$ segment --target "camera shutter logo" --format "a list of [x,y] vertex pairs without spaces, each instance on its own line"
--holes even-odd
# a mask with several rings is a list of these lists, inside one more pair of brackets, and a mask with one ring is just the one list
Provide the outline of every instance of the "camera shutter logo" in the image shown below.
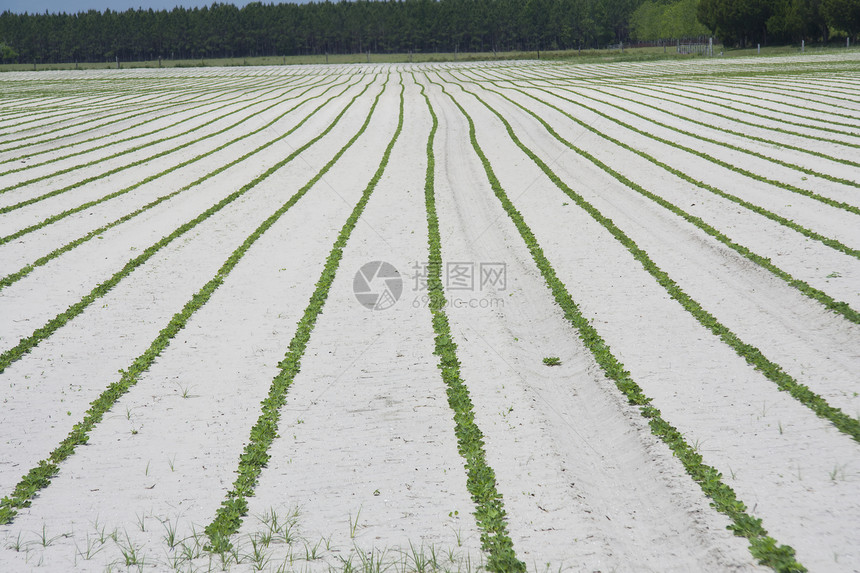
[[372,310],[385,310],[392,307],[399,299],[403,290],[403,280],[397,269],[389,263],[382,261],[373,261],[365,264],[359,269],[354,278],[353,287],[354,293],[358,301],[365,307]]

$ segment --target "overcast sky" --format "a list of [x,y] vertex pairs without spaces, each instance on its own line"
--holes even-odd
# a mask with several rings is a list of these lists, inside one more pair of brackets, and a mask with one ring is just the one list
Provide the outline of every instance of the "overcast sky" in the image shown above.
[[[211,5],[213,0],[199,0],[0,0],[0,12],[9,11],[20,13],[29,12],[27,13],[62,12],[71,13],[85,11],[92,9],[102,11],[109,8],[116,11],[124,11],[130,8],[135,9],[140,8],[157,10],[162,9],[170,9],[176,6],[190,7]],[[310,0],[263,0],[263,4],[288,2],[297,3],[304,3]],[[241,7],[247,4],[252,0],[232,0],[232,2],[221,2],[225,3],[231,3]]]

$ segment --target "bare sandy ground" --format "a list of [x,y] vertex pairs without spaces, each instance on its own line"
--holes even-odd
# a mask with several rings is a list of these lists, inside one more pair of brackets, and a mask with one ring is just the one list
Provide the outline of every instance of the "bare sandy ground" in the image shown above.
[[[514,143],[497,117],[457,84],[475,92],[509,121],[516,135],[566,183],[618,226],[709,313],[800,382],[852,417],[860,417],[860,328],[610,176],[551,137],[532,116],[482,87],[483,80],[536,80],[557,95],[576,99],[577,92],[618,105],[700,135],[754,149],[748,141],[718,131],[739,125],[722,119],[711,130],[636,104],[635,98],[704,122],[708,116],[677,105],[682,91],[708,90],[703,73],[747,72],[741,93],[754,95],[756,72],[801,69],[809,58],[599,64],[525,63],[331,66],[3,74],[14,116],[0,124],[0,142],[28,136],[41,162],[190,118],[154,137],[176,137],[163,144],[1,194],[2,206],[14,204],[244,119],[235,129],[185,149],[0,216],[0,237],[142,180],[153,173],[206,153],[302,104],[269,128],[117,197],[0,246],[0,279],[55,249],[205,175],[282,135],[328,98],[338,94],[294,133],[187,191],[81,244],[0,291],[0,352],[6,352],[164,236],[254,179],[324,130],[363,87],[371,85],[327,135],[234,202],[159,251],[78,316],[0,372],[0,497],[4,496],[80,422],[91,402],[133,362],[254,229],[326,165],[360,128],[381,91],[367,129],[318,182],[260,238],[127,394],[121,397],[46,487],[0,531],[0,569],[11,571],[198,570],[329,571],[374,556],[397,570],[412,570],[432,555],[443,570],[480,570],[486,560],[445,384],[439,374],[431,315],[419,275],[428,256],[424,187],[431,119],[419,87],[424,86],[439,120],[435,144],[435,189],[451,332],[517,557],[533,571],[750,571],[763,569],[669,449],[603,372],[551,295],[526,245],[495,195],[472,145],[465,116],[433,82],[441,81],[475,121],[476,140],[567,290],[643,391],[780,544],[793,546],[798,560],[812,571],[857,571],[860,559],[853,533],[860,524],[860,453],[857,442],[777,387],[685,311],[604,228],[570,200]],[[696,216],[803,281],[860,309],[860,262],[845,254],[690,184],[524,95],[501,90],[618,172]],[[406,117],[391,158],[347,244],[281,413],[276,437],[230,554],[208,553],[204,531],[235,481],[240,456],[341,228],[378,167],[397,125],[401,81]],[[858,216],[743,176],[640,135],[545,92],[535,95],[675,168],[858,249]],[[856,187],[802,179],[798,172],[661,128],[603,103],[581,100],[609,115],[742,168],[856,204]],[[110,100],[172,106],[170,120],[144,116],[107,125],[85,111],[63,120],[97,129],[52,142],[38,128],[57,120],[55,109],[102,105]],[[387,261],[400,272],[402,290],[391,308],[368,310],[354,296],[356,272],[371,261]],[[29,97],[18,80],[121,79],[101,93]],[[124,143],[0,177],[2,187],[134,147]],[[839,177],[860,180],[851,166],[774,147],[767,154]],[[822,85],[837,86],[857,57],[819,57]],[[848,160],[842,147],[797,136],[785,140]],[[760,80],[775,105],[790,112],[801,100]],[[505,268],[505,281],[482,282],[482,264]],[[648,74],[659,74],[673,87],[637,87]],[[803,74],[791,88],[817,90],[816,76]],[[241,111],[196,132],[182,133],[232,109]],[[472,286],[450,270],[472,268]],[[721,99],[735,92],[723,77]],[[100,132],[105,140],[82,143]]]
[[[343,130],[332,133],[320,155],[311,148],[303,160],[295,162],[276,178],[215,215],[161,252],[97,305],[98,311],[84,317],[65,334],[70,339],[103,340],[108,345],[101,350],[109,358],[95,374],[88,353],[74,352],[64,360],[68,365],[60,372],[47,371],[36,385],[25,384],[10,402],[9,408],[29,413],[46,406],[40,398],[47,391],[60,392],[65,388],[88,389],[68,403],[68,408],[84,409],[104,387],[104,377],[114,377],[117,370],[126,366],[145,349],[158,331],[192,294],[197,291],[254,228],[289,197],[291,189],[296,189],[313,176],[315,164],[320,168],[339,146],[339,136],[357,130],[369,105],[368,101],[363,114],[360,108],[348,117]],[[10,318],[13,312],[23,313],[27,307],[39,307],[30,313],[34,318],[16,322],[17,329],[4,336],[4,347],[9,347],[35,323],[64,310],[70,300],[79,299],[96,284],[121,268],[121,258],[141,251],[154,241],[141,232],[130,235],[131,239],[149,238],[149,242],[128,244],[95,239],[76,255],[100,261],[86,281],[72,286],[76,266],[44,267],[40,270],[54,276],[69,276],[61,282],[46,281],[36,274],[9,288],[10,293],[4,297]],[[14,462],[29,466],[46,455],[50,446],[66,434],[77,418],[69,415],[55,428],[45,426],[38,416],[22,428],[30,437],[22,454],[32,457]],[[238,171],[215,183],[230,190],[240,187],[257,176],[256,172]],[[53,354],[51,344],[36,350],[31,356],[39,365],[61,359],[65,351],[59,348],[60,356]],[[312,136],[296,132],[297,140],[280,148],[281,158]],[[197,214],[207,207],[205,194],[196,194]],[[29,380],[34,371],[20,374],[15,379]],[[109,336],[110,331],[126,332],[122,337]],[[4,483],[13,483],[18,476],[10,474]],[[39,372],[45,371],[44,366],[36,366]],[[94,253],[104,249],[109,251],[98,255]],[[45,438],[40,439],[32,433],[39,433]],[[321,114],[320,122],[327,121]]]
[[[635,561],[644,570],[685,570],[735,568],[746,562],[742,544],[736,544],[719,520],[711,521],[696,500],[696,493],[671,464],[671,453],[653,441],[644,424],[614,392],[553,303],[522,243],[489,188],[476,157],[467,155],[463,146],[468,127],[450,101],[434,92],[433,102],[444,112],[444,138],[440,142],[440,157],[445,157],[445,174],[439,178],[440,218],[447,222],[442,232],[448,240],[447,258],[451,261],[507,261],[511,292],[482,293],[486,298],[503,297],[503,307],[486,310],[452,306],[451,316],[464,364],[464,375],[474,391],[479,424],[495,437],[489,442],[491,464],[497,469],[501,488],[507,492],[513,539],[527,562],[542,566],[547,562],[577,570],[615,570]],[[542,365],[543,356],[561,356],[565,367],[559,372]],[[521,169],[512,152],[504,155],[510,168]],[[488,143],[498,151],[500,133],[487,139]]]
[[[829,472],[840,459],[852,466],[860,461],[855,446],[754,371],[709,333],[693,334],[701,328],[645,274],[619,243],[594,250],[592,240],[609,243],[611,237],[575,210],[558,208],[567,198],[550,185],[541,185],[542,173],[524,163],[513,169],[513,143],[506,151],[488,143],[502,141],[500,127],[486,128],[486,145],[504,187],[527,190],[516,203],[528,220],[555,222],[532,225],[538,239],[565,278],[565,283],[583,289],[580,299],[594,319],[604,321],[610,347],[617,348],[623,362],[643,385],[672,420],[696,420],[687,431],[701,441],[706,458],[714,460],[726,476],[733,474],[735,454],[757,457],[791,447],[791,454],[770,457],[764,465],[737,471],[731,485],[755,498],[760,516],[775,507],[786,512],[764,520],[784,529],[796,548],[810,552],[829,567],[835,547],[848,547],[848,539],[831,530],[827,542],[806,538],[806,521],[814,519],[814,508],[826,503],[830,514],[838,514],[843,522],[856,520],[860,507],[854,503],[859,483],[848,480],[830,488]],[[611,183],[592,181],[576,163],[559,161],[560,169],[569,173],[565,180],[626,231],[690,294],[749,343],[778,353],[777,362],[829,395],[852,413],[857,407],[852,370],[859,357],[854,346],[830,347],[835,339],[847,344],[858,337],[858,330],[803,303],[794,292],[752,267],[750,263],[717,247],[705,248],[694,229],[682,240],[675,235],[678,224],[669,217],[650,218],[649,206],[632,194],[614,195]],[[721,414],[730,406],[734,412],[746,411],[742,424],[730,429]],[[680,250],[697,244],[695,261]],[[829,456],[812,459],[801,452],[829,452]],[[816,315],[829,326],[810,326]],[[796,431],[811,450],[799,448]],[[784,497],[785,503],[766,502],[769,497]],[[808,506],[796,496],[805,489]],[[801,470],[791,479],[786,476],[795,466]],[[792,419],[793,429],[781,423],[782,419]],[[558,151],[546,155],[545,161],[558,156]],[[793,303],[780,300],[781,295],[793,298]],[[807,377],[807,368],[821,369]],[[799,314],[793,319],[786,308]]]

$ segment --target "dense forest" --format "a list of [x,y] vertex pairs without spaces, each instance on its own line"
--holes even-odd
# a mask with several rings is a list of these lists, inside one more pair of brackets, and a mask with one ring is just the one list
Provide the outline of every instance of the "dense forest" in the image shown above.
[[729,44],[768,43],[782,43],[799,42],[804,39],[815,41],[827,40],[834,32],[846,35],[856,41],[860,28],[860,0],[700,0],[698,11],[699,20],[725,42]]
[[394,0],[380,1],[358,0],[354,1],[269,4],[253,3],[241,8],[217,2],[208,7],[165,11],[139,10],[49,14],[0,13],[0,58],[5,62],[54,62],[207,58],[336,53],[362,53],[539,50],[590,48],[631,40],[649,40],[696,36],[714,32],[727,43],[827,40],[834,31],[856,37],[860,25],[860,0]]

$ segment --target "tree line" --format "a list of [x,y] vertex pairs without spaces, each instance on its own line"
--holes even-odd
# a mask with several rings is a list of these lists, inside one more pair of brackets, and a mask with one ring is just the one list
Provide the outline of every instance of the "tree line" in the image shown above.
[[860,0],[700,0],[697,14],[700,21],[726,43],[745,45],[753,43],[798,43],[802,40],[813,41],[827,41],[835,34],[856,40],[860,29]]
[[533,50],[568,49],[594,46],[628,38],[627,20],[637,0],[399,0],[377,1],[360,0],[356,1],[270,4],[252,3],[240,8],[224,3],[189,9],[178,7],[168,11],[139,10],[49,14],[0,14],[0,41],[16,52],[21,62],[52,62],[154,59],[161,57],[175,59],[377,52],[381,53]]
[[856,36],[860,17],[860,0],[384,0],[360,0],[352,1],[272,4],[252,3],[240,8],[223,2],[200,8],[163,10],[91,11],[76,13],[17,14],[7,11],[0,15],[0,58],[5,62],[47,63],[79,61],[181,59],[349,53],[408,53],[573,49],[598,47],[624,41],[700,35],[709,31],[732,44],[764,38],[793,40],[799,35],[812,39],[826,39],[835,28]]

